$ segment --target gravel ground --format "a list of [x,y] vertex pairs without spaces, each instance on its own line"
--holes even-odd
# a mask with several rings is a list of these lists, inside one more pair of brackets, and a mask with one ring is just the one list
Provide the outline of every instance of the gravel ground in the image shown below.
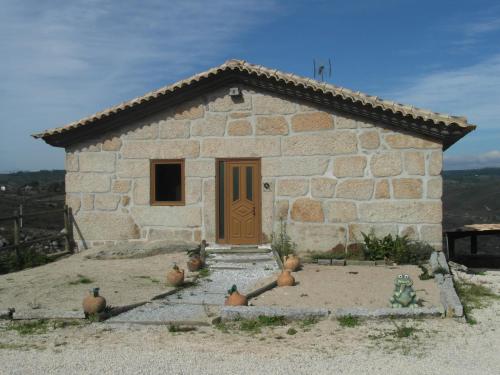
[[[86,374],[90,373],[117,374],[223,374],[227,373],[258,374],[307,374],[358,374],[368,371],[372,374],[500,374],[500,357],[497,352],[500,347],[500,300],[494,300],[488,307],[472,311],[479,324],[471,326],[461,321],[449,319],[367,321],[354,328],[341,327],[338,322],[330,319],[308,326],[297,322],[283,327],[266,328],[255,334],[232,329],[227,333],[213,327],[200,327],[194,332],[172,333],[164,326],[121,325],[116,327],[95,323],[83,326],[61,328],[42,334],[22,336],[11,330],[0,329],[0,361],[2,374]],[[413,334],[408,337],[398,338],[395,333],[397,327],[414,327]],[[286,333],[291,327],[298,332],[292,336]]]

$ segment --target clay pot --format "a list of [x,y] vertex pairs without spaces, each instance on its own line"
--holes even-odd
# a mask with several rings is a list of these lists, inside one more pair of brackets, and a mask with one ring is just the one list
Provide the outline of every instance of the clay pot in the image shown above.
[[180,270],[177,265],[174,265],[172,269],[172,270],[167,273],[167,280],[168,284],[175,287],[178,286],[182,285],[184,281],[184,270]]
[[226,299],[225,301],[225,305],[232,306],[244,306],[248,305],[248,301],[246,296],[242,295],[237,291],[236,286],[237,285],[233,285],[233,287],[228,291],[229,295]]
[[202,268],[203,264],[203,262],[200,256],[192,256],[187,263],[187,267],[190,272],[193,272],[197,271]]
[[288,256],[284,256],[284,260],[283,265],[285,270],[287,270],[294,271],[298,269],[300,265],[300,258],[297,256],[293,254],[292,254]]
[[85,316],[87,317],[90,315],[97,314],[103,311],[106,306],[106,302],[105,298],[99,295],[99,288],[94,288],[93,290],[89,291],[89,293],[83,300],[82,305]]
[[290,270],[286,270],[286,268],[279,276],[277,279],[277,284],[279,287],[288,286],[292,286],[295,284],[295,280],[293,276],[291,275]]

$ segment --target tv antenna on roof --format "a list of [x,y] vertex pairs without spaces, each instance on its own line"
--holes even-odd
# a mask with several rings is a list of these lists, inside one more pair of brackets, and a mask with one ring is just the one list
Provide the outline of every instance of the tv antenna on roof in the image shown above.
[[325,81],[325,77],[328,78],[326,79],[331,78],[332,72],[332,68],[331,59],[328,59],[328,61],[316,61],[316,59],[313,59],[314,75],[314,79],[318,79],[322,81],[323,82]]

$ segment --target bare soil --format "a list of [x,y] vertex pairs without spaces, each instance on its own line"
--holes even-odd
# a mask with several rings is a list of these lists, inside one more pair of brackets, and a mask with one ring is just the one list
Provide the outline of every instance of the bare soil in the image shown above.
[[[433,279],[422,281],[418,276],[423,272],[416,266],[324,266],[305,264],[302,270],[292,273],[296,281],[296,285],[292,287],[277,287],[251,300],[252,305],[261,306],[308,307],[321,307],[332,309],[351,307],[380,308],[389,307],[389,301],[394,289],[394,280],[400,274],[408,274],[414,282],[414,288],[423,306],[440,306],[439,297],[439,289]],[[260,283],[257,287],[273,281],[269,279]]]
[[88,258],[96,251],[88,250],[42,266],[0,276],[0,310],[12,307],[18,310],[40,309],[66,311],[76,311],[81,310],[81,303],[88,290],[94,287],[99,287],[109,306],[120,306],[147,301],[156,295],[166,292],[173,289],[166,284],[166,274],[174,262],[185,268],[187,257],[186,253],[173,253],[157,255],[136,259],[115,259],[97,260]]

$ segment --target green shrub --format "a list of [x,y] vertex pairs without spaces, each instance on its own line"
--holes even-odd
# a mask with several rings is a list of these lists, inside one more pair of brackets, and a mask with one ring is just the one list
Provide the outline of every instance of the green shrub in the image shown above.
[[378,238],[372,230],[369,234],[362,233],[364,243],[363,244],[363,250],[365,258],[373,261],[387,259],[399,264],[419,264],[429,259],[430,255],[434,249],[430,245],[417,241],[412,241],[406,236],[393,236],[389,234],[382,238]]

